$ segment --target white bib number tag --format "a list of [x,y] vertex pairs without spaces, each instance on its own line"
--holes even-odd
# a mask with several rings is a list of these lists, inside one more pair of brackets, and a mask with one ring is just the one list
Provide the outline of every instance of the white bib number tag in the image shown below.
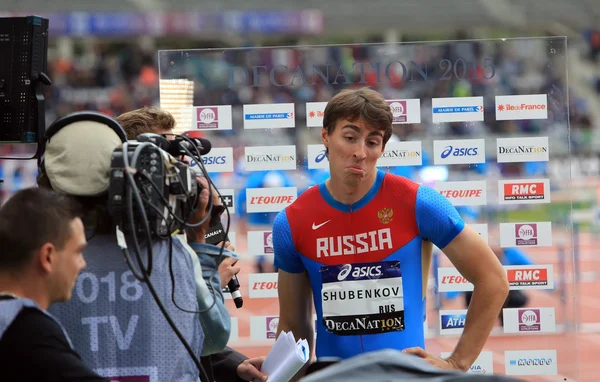
[[373,334],[404,330],[404,307],[402,277],[399,261],[386,261],[382,262],[325,266],[321,267],[322,285],[322,297],[323,322],[328,332],[340,335],[352,335]]

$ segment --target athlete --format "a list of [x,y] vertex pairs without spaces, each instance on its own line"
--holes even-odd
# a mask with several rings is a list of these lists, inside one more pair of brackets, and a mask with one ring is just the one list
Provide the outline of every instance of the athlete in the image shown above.
[[[441,369],[468,370],[483,348],[508,292],[506,274],[497,258],[479,234],[464,222],[450,202],[434,189],[377,169],[376,163],[391,135],[393,115],[381,94],[367,88],[355,90],[345,90],[333,97],[326,107],[321,135],[328,156],[331,176],[328,180],[309,189],[276,216],[273,227],[275,265],[278,269],[278,289],[280,312],[278,332],[291,331],[297,338],[306,338],[313,347],[312,302],[316,308],[317,324],[316,357],[337,357],[345,359],[358,354],[388,348],[400,350],[419,356]],[[440,248],[464,277],[475,285],[462,336],[451,356],[444,360],[424,351],[424,321],[426,310],[426,287],[433,243]],[[306,367],[295,377],[302,377]]]

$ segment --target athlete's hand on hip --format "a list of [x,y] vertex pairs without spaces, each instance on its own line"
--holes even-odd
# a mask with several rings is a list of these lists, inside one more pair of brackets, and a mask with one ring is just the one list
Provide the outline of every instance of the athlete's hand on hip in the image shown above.
[[465,371],[460,366],[455,360],[451,358],[445,359],[435,356],[427,352],[421,347],[413,347],[402,350],[405,353],[415,355],[423,359],[432,365],[440,369],[449,370],[454,370]]

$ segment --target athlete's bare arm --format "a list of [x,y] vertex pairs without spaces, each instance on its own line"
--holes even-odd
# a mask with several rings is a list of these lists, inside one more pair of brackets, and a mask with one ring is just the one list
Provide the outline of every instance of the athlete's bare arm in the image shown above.
[[[278,272],[278,291],[280,311],[279,322],[277,333],[277,337],[281,331],[292,332],[296,340],[303,338],[307,340],[312,358],[314,337],[312,292],[309,279],[307,273],[289,273],[279,269]],[[310,362],[307,362],[306,366],[300,370],[292,381],[296,380],[303,376]]]
[[486,342],[508,294],[509,286],[505,272],[497,257],[485,241],[475,230],[466,225],[462,232],[446,246],[442,250],[460,273],[475,286],[466,318],[464,330],[450,359],[456,362],[461,369],[466,370],[475,362]]

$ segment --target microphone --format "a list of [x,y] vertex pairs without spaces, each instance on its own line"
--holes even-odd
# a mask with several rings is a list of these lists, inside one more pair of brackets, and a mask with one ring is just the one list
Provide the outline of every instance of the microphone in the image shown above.
[[[208,154],[211,150],[212,146],[209,140],[202,138],[188,138],[191,140],[195,143],[196,147],[198,147],[198,151],[200,152],[200,155],[204,155]],[[182,141],[187,144],[189,143],[187,141]],[[190,150],[193,154],[194,152],[195,151]]]
[[152,143],[158,147],[163,150],[168,151],[171,145],[169,141],[163,136],[158,134],[152,133],[144,133],[137,136],[136,139],[139,142],[148,142]]
[[232,279],[229,281],[228,286],[227,284],[230,294],[231,294],[235,304],[236,308],[239,309],[243,306],[243,300],[241,294],[239,290],[240,285],[236,275],[233,275]]
[[[215,245],[224,241],[228,241],[228,238],[222,224],[220,220],[220,216],[212,216],[215,221],[212,225],[212,219],[208,230],[205,235],[205,243]],[[237,309],[240,309],[243,305],[243,300],[240,290],[239,292],[240,285],[237,276],[233,275],[232,279],[228,282],[227,286],[236,306]]]
[[192,154],[196,155],[196,147],[201,156],[209,153],[211,149],[211,144],[208,140],[201,138],[187,138],[193,142],[193,146],[189,141],[184,139],[178,136],[175,140],[170,141],[170,146],[166,151],[173,156],[177,156],[181,155],[185,156],[189,156],[188,151]]

